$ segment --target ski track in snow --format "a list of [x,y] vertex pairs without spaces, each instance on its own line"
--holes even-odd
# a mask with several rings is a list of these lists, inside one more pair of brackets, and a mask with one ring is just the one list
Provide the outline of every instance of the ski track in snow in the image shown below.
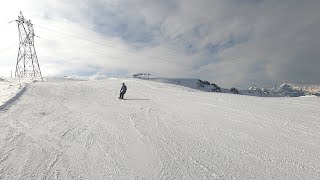
[[[57,78],[53,78],[44,83],[30,84],[25,92],[19,99],[4,110],[0,111],[0,179],[320,179],[320,99],[315,97],[301,98],[270,98],[252,97],[228,94],[201,92],[155,82],[131,79],[114,79],[95,81],[71,81]],[[124,100],[116,99],[122,82],[127,83],[128,91]]]

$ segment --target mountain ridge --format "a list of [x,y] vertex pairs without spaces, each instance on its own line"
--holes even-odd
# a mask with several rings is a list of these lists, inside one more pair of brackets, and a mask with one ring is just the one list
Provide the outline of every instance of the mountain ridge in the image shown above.
[[251,96],[266,97],[292,97],[309,96],[311,95],[320,97],[320,86],[314,85],[299,85],[291,83],[283,83],[280,85],[276,85],[270,88],[262,88],[256,85],[253,85],[247,89],[241,90],[237,88],[233,87],[229,89],[227,88],[223,88],[216,84],[217,83],[212,83],[208,81],[194,78],[149,78],[149,80],[159,82],[176,85],[183,86],[202,91],[210,92],[227,93],[245,95]]

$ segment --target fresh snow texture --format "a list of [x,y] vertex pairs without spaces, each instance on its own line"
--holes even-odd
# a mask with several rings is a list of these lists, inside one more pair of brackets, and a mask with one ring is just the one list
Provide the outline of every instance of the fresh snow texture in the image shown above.
[[[28,85],[23,95],[0,113],[0,179],[320,179],[320,97],[270,98],[235,95],[231,94],[202,92],[162,83],[132,79],[111,79],[96,81],[81,81],[56,78]],[[126,83],[128,90],[124,100],[117,99],[122,82]]]

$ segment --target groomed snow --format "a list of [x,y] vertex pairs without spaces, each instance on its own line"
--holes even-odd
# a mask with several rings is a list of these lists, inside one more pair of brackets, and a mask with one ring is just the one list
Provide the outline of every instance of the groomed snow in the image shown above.
[[[44,83],[38,82],[29,85],[23,95],[9,106],[0,111],[0,179],[320,179],[320,98],[316,97],[281,98],[268,98],[203,92],[162,83],[132,79],[113,79],[94,81],[82,81],[54,78]],[[117,99],[122,82],[127,83],[128,91],[124,100]]]

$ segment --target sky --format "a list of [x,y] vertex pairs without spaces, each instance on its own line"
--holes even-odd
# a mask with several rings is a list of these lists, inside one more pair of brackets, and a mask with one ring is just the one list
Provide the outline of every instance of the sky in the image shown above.
[[215,83],[223,87],[232,87],[247,88],[253,85],[268,87],[285,82],[301,84],[320,84],[320,0],[314,0],[168,0],[46,0],[10,0],[0,6],[0,23],[1,27],[0,40],[0,76],[10,76],[10,72],[15,70],[18,47],[18,30],[16,22],[7,23],[16,19],[21,10],[26,19],[30,19],[34,25],[35,35],[35,46],[43,76],[54,76],[75,75],[82,76],[105,75],[109,77],[130,77],[136,73],[150,73],[153,77],[182,78],[197,78]]

